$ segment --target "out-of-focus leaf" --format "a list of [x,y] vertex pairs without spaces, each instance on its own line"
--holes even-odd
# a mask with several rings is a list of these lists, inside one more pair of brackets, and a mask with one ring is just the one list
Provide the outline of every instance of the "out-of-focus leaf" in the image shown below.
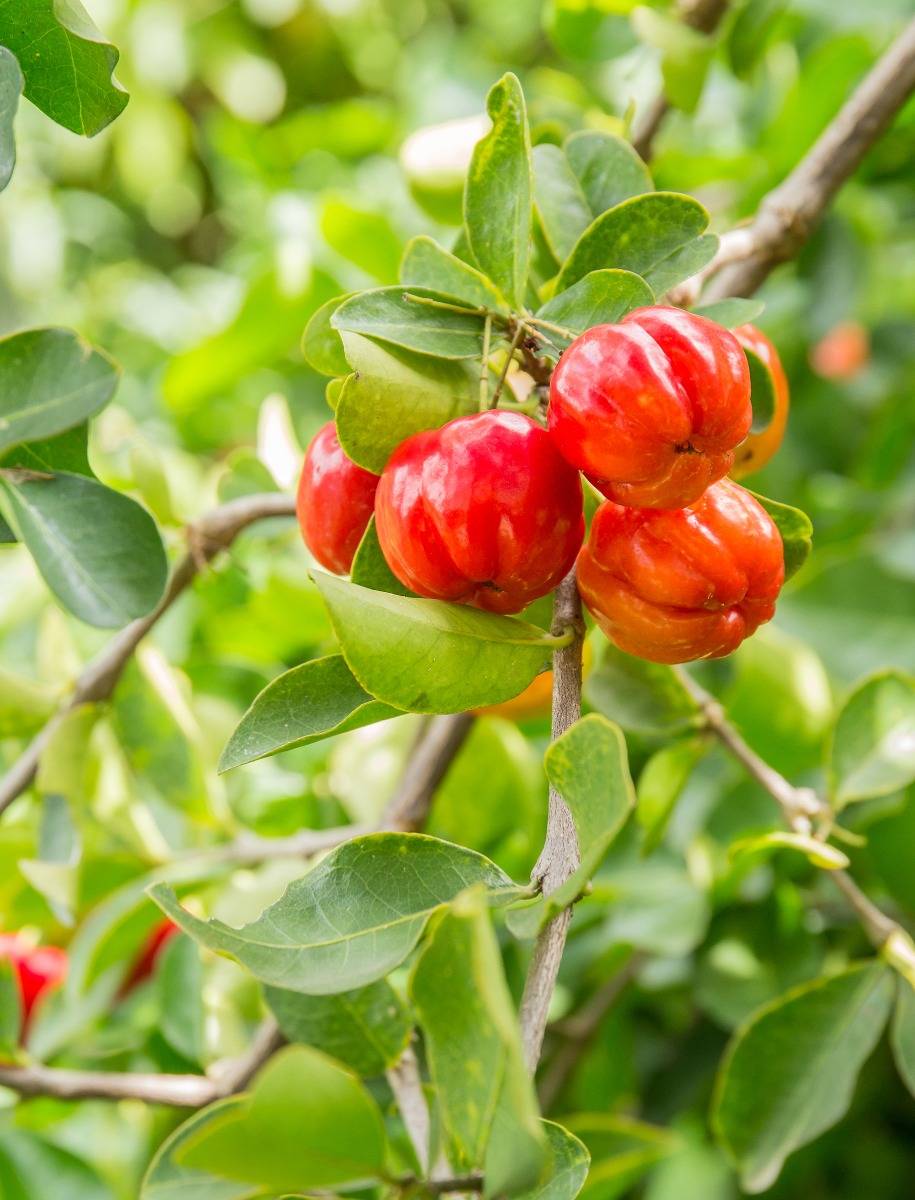
[[36,1200],[40,1197],[58,1196],[67,1200],[115,1200],[114,1192],[93,1168],[68,1150],[60,1147],[28,1130],[6,1127],[0,1133],[0,1192],[6,1200]]
[[325,996],[313,996],[275,987],[265,988],[265,999],[288,1041],[310,1045],[343,1063],[361,1076],[369,1077],[379,1075],[400,1057],[408,1044],[412,1023],[409,1012],[397,993],[385,979],[362,988]]
[[637,7],[632,14],[632,20],[637,33],[644,42],[661,53],[661,67],[665,95],[673,105],[687,112],[693,112],[701,96],[706,76],[714,51],[714,42],[712,38],[689,26],[675,16],[669,16],[649,7]]
[[320,222],[321,232],[328,245],[344,258],[355,265],[382,284],[396,283],[402,252],[402,243],[387,217],[380,213],[356,208],[341,198],[333,198],[325,203]]
[[472,307],[481,307],[499,310],[506,307],[505,300],[487,277],[440,246],[432,239],[423,235],[413,239],[407,244],[400,270],[400,281],[412,289],[422,288],[454,298]]
[[0,192],[8,185],[15,166],[16,152],[14,137],[14,121],[24,81],[18,62],[13,54],[4,47],[0,47]]
[[849,865],[849,859],[841,850],[809,835],[780,830],[742,839],[732,844],[729,850],[730,856],[734,858],[744,855],[774,851],[781,849],[792,849],[804,854],[814,866],[827,870],[846,869]]
[[441,359],[479,358],[482,351],[484,317],[475,311],[453,311],[449,297],[423,288],[398,286],[363,291],[344,301],[331,317],[331,325],[341,332],[360,334],[397,347]]
[[716,1131],[739,1169],[744,1190],[754,1194],[767,1190],[776,1179],[787,1156],[834,1125],[848,1109],[858,1072],[882,1034],[892,1003],[895,988],[891,972],[883,964],[865,963],[793,990],[758,1012],[734,1037],[719,1072],[713,1115]]
[[626,654],[607,642],[602,648],[598,665],[586,680],[585,690],[588,701],[600,712],[626,729],[650,735],[666,735],[695,726],[699,723],[698,708],[671,667],[650,663]]
[[219,766],[221,772],[255,760],[401,714],[376,700],[359,685],[341,655],[332,655],[305,663],[286,672],[273,681],[257,696],[233,733],[223,752]]
[[252,1200],[251,1185],[222,1179],[182,1164],[178,1159],[188,1144],[192,1143],[210,1127],[218,1124],[224,1116],[238,1114],[246,1106],[246,1097],[237,1095],[217,1102],[198,1112],[178,1127],[161,1145],[152,1159],[142,1183],[139,1200]]
[[22,1008],[19,983],[16,971],[10,959],[3,956],[0,960],[0,1062],[15,1061],[19,1055],[19,1044],[22,1025]]
[[903,1080],[911,1093],[915,1096],[915,989],[909,981],[900,977],[897,981],[897,997],[891,1027],[890,1041],[896,1065]]
[[626,1193],[656,1164],[662,1161],[675,1151],[679,1144],[677,1137],[664,1129],[620,1115],[601,1113],[583,1113],[564,1118],[565,1125],[584,1143],[591,1157],[591,1165],[581,1196],[586,1200],[611,1200]]
[[541,1179],[533,1189],[522,1194],[517,1200],[573,1200],[580,1192],[588,1173],[590,1156],[587,1148],[581,1140],[562,1126],[551,1121],[543,1121],[542,1126],[547,1138],[547,1166]]
[[[465,888],[477,883],[485,885],[498,903],[515,897],[517,889],[495,865],[476,853],[420,834],[375,834],[351,840],[328,855],[303,878],[292,883],[281,898],[252,923],[237,930],[218,920],[202,921],[180,906],[171,888],[157,884],[149,894],[170,917],[203,946],[238,959],[261,982],[314,995],[326,995],[354,989],[380,979],[401,963],[415,946],[429,918]],[[345,890],[338,886],[342,878],[348,880]]]
[[7,518],[19,539],[27,546],[48,586],[64,606],[87,623],[106,628],[117,628],[150,611],[160,598],[166,582],[167,566],[160,535],[148,512],[131,499],[79,474],[56,473],[50,479],[24,477],[8,470],[0,473],[0,489]]
[[128,101],[127,93],[111,78],[119,56],[116,48],[104,40],[79,0],[66,0],[65,4],[53,0],[25,0],[19,4],[0,7],[0,42],[17,57],[25,79],[24,92],[28,99],[60,125],[85,136],[94,136],[122,112]]
[[739,10],[727,36],[726,49],[731,68],[741,78],[748,76],[767,49],[769,34],[786,6],[786,0],[747,0]]
[[621,137],[604,131],[586,130],[571,134],[564,144],[565,154],[585,196],[593,218],[625,200],[652,191],[654,186],[649,170],[629,143]]
[[705,895],[678,864],[662,860],[660,854],[650,859],[606,867],[595,879],[592,893],[582,904],[606,905],[606,914],[597,939],[602,946],[630,945],[654,954],[672,956],[688,954],[702,941],[708,924],[709,908]]
[[411,599],[365,588],[317,571],[313,577],[327,605],[346,662],[358,682],[377,699],[406,711],[438,713],[462,712],[500,702],[519,694],[549,662],[548,634],[518,618],[487,613],[466,606],[425,599]]
[[161,1007],[160,1031],[168,1044],[190,1062],[199,1064],[203,1061],[204,1047],[203,969],[198,947],[189,937],[176,936],[169,939],[156,966],[156,981]]
[[867,679],[851,693],[838,716],[830,748],[830,785],[838,806],[901,790],[915,779],[915,679],[899,671],[886,671]]
[[671,743],[655,753],[644,766],[638,779],[637,790],[637,818],[644,831],[643,852],[647,856],[660,844],[680,795],[694,768],[707,749],[706,743],[698,739],[688,739]]

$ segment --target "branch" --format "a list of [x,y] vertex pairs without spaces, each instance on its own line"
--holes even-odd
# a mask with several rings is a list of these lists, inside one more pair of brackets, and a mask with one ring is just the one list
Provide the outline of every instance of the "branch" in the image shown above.
[[431,1123],[429,1110],[424,1092],[417,1059],[412,1046],[408,1046],[398,1062],[386,1071],[386,1076],[414,1150],[421,1172],[425,1177],[429,1168],[429,1158]]
[[0,1086],[10,1088],[24,1097],[49,1096],[64,1100],[89,1099],[131,1099],[180,1107],[199,1108],[243,1090],[260,1068],[285,1041],[272,1018],[262,1024],[247,1053],[214,1071],[212,1075],[122,1073],[52,1068],[39,1064],[20,1067],[0,1064]]
[[893,120],[915,88],[915,18],[881,57],[806,155],[785,180],[764,198],[751,225],[723,235],[717,256],[698,279],[714,276],[702,299],[715,300],[735,295],[748,295],[758,288],[776,265],[793,257],[809,238],[831,200]]
[[[643,160],[648,163],[652,155],[654,139],[666,115],[672,106],[662,91],[649,106],[633,134],[633,147]],[[711,34],[716,29],[728,7],[728,0],[692,0],[681,4],[679,14],[680,20],[687,26],[700,33]]]
[[[566,907],[548,923],[537,938],[525,985],[520,1012],[522,1039],[528,1068],[533,1074],[539,1059],[551,1001],[571,919],[571,908]],[[561,736],[581,716],[583,623],[581,604],[573,569],[555,592],[552,632],[557,634],[570,627],[575,631],[572,642],[555,652],[553,664],[552,741]],[[563,798],[551,786],[545,844],[532,873],[532,879],[547,896],[562,885],[576,870],[580,861],[577,835],[571,814]]]
[[229,547],[238,535],[252,523],[268,517],[295,515],[295,499],[277,492],[240,498],[217,508],[190,526],[187,531],[189,550],[174,569],[162,598],[152,612],[134,621],[117,634],[79,676],[70,699],[52,716],[0,782],[0,815],[31,784],[35,777],[43,750],[68,712],[83,704],[103,701],[110,698],[128,662],[141,641],[211,560],[221,551]]

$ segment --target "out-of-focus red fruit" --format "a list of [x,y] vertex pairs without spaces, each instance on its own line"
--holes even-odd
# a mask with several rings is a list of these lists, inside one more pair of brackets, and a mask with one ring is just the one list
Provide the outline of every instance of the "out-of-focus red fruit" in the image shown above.
[[330,421],[317,433],[307,449],[297,492],[297,517],[305,543],[318,562],[328,570],[338,574],[348,574],[353,558],[372,515],[378,477],[354,463],[346,456],[338,440],[334,423]]
[[156,925],[148,935],[135,962],[121,987],[121,994],[124,995],[153,974],[159,958],[170,939],[180,932],[179,927],[166,917]]
[[588,541],[578,557],[577,574],[582,598],[606,636],[625,652],[653,662],[674,663],[727,655],[774,614],[776,599],[784,580],[783,544],[777,527],[761,505],[744,489],[727,479],[712,485],[697,502],[681,510],[631,509],[607,501],[595,514]]
[[777,351],[770,339],[754,326],[749,324],[734,329],[734,334],[742,346],[756,354],[771,373],[774,392],[774,408],[770,422],[758,433],[751,433],[735,452],[734,466],[730,473],[732,478],[740,479],[761,469],[776,453],[783,440],[788,418],[790,403],[789,385]]
[[45,993],[61,985],[66,977],[68,960],[65,950],[54,946],[44,946],[32,947],[17,933],[0,933],[0,957],[12,963],[19,985],[23,1018],[23,1034],[26,1029],[33,1010]]
[[732,333],[706,318],[672,307],[654,306],[633,311],[617,324],[597,325],[578,337],[564,353],[552,377],[548,424],[557,446],[567,461],[585,473],[606,497],[620,504],[636,507],[678,508],[697,500],[704,490],[732,468],[735,449],[748,434],[752,420],[749,370],[743,350]]
[[454,419],[440,428],[410,436],[391,456],[377,489],[375,512],[379,542],[389,566],[400,581],[421,596],[466,604],[497,613],[515,613],[553,589],[572,566],[584,534],[582,489],[578,473],[561,457],[547,431],[523,414],[490,411]]
[[813,370],[824,379],[845,380],[854,376],[868,363],[870,356],[870,341],[867,329],[858,322],[848,321],[837,324],[812,347],[809,358]]

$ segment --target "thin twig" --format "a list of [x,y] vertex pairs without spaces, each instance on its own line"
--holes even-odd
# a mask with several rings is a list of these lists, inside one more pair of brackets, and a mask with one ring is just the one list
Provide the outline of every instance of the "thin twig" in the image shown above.
[[[551,1000],[559,970],[571,916],[571,909],[567,907],[550,920],[537,938],[522,997],[520,1020],[525,1057],[529,1070],[533,1073],[539,1059]],[[581,602],[573,569],[555,592],[552,631],[557,634],[569,628],[575,633],[570,643],[554,653],[553,668],[552,740],[557,740],[581,715],[583,624]],[[550,787],[546,841],[533,871],[532,880],[547,895],[559,888],[579,867],[580,855],[574,821],[566,803],[555,788]]]
[[408,1046],[398,1062],[388,1069],[386,1075],[412,1145],[423,1177],[428,1173],[429,1165],[431,1122],[430,1115],[424,1092],[417,1058],[412,1046]]
[[505,361],[499,375],[494,391],[488,402],[488,409],[496,409],[504,386],[509,368],[520,343],[525,333],[525,326],[522,322],[518,322],[508,349]]
[[280,492],[239,498],[216,509],[190,526],[187,532],[190,549],[174,569],[162,598],[151,613],[134,621],[114,636],[105,648],[80,674],[69,700],[52,716],[0,782],[0,815],[29,786],[35,777],[43,750],[68,712],[83,704],[103,701],[110,698],[128,662],[139,644],[206,565],[221,551],[227,548],[243,530],[256,521],[270,517],[295,515],[295,499]]

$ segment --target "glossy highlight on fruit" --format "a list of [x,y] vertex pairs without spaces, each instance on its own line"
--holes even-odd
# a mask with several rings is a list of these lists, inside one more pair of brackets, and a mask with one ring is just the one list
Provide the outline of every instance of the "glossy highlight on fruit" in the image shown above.
[[727,479],[712,485],[696,503],[679,510],[630,509],[607,501],[597,510],[587,543],[578,557],[577,572],[582,599],[605,634],[623,651],[652,662],[675,663],[727,655],[774,614],[776,599],[785,578],[782,538],[770,516],[746,490]]
[[572,566],[584,534],[581,483],[577,472],[559,455],[547,431],[525,415],[492,410],[458,418],[437,429],[411,436],[394,452],[382,475],[376,496],[376,526],[381,548],[391,569],[402,583],[421,596],[468,604],[496,613],[514,613],[555,587]]
[[67,971],[67,956],[64,950],[55,946],[32,946],[17,933],[0,933],[0,958],[9,961],[13,966],[19,985],[22,1009],[24,1032],[34,1008],[45,993],[61,985],[65,979]]
[[378,477],[354,463],[346,456],[338,440],[334,423],[330,420],[315,436],[307,449],[298,488],[296,509],[299,525],[307,547],[322,566],[336,574],[348,574],[353,558],[372,515]]
[[790,404],[790,397],[788,381],[777,351],[770,339],[753,325],[748,324],[734,329],[734,335],[742,346],[756,354],[771,374],[774,392],[774,409],[770,422],[757,433],[751,433],[735,452],[734,465],[730,473],[732,478],[740,479],[761,469],[776,453],[782,442],[787,424]]
[[707,319],[673,307],[654,306],[635,310],[618,323],[593,327],[576,339],[562,356],[552,378],[548,427],[561,453],[614,502],[634,507],[675,508],[694,502],[710,484],[726,475],[734,462],[734,450],[747,436],[752,421],[749,368],[740,344],[730,332]]

